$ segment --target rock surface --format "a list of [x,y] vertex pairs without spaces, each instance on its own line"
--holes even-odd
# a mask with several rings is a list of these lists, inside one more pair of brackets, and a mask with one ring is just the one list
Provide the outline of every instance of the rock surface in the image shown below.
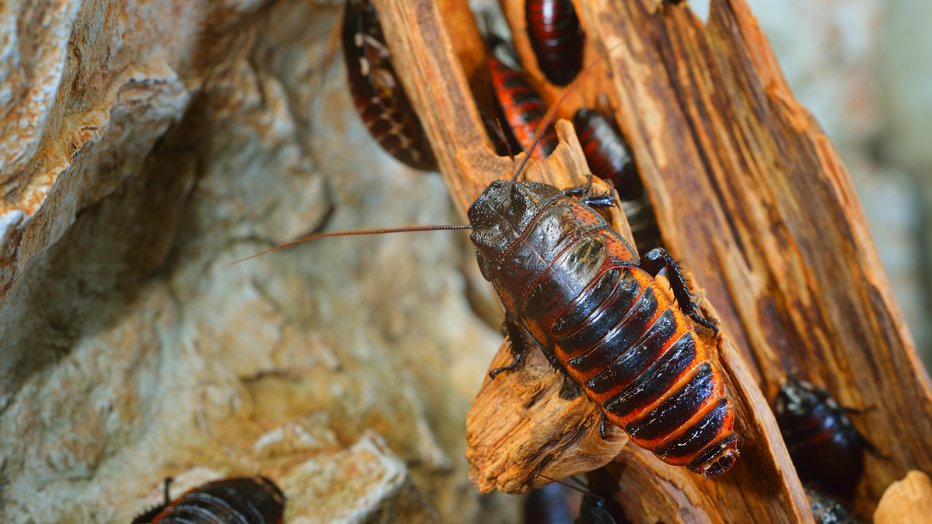
[[377,148],[351,108],[339,57],[328,68],[326,58],[343,2],[174,0],[99,2],[14,0],[0,5],[0,102],[0,181],[4,190],[0,213],[0,513],[7,522],[124,522],[158,499],[163,477],[175,476],[174,493],[220,476],[261,473],[275,479],[288,495],[287,522],[376,521],[506,522],[516,520],[515,503],[504,497],[482,497],[468,484],[464,457],[466,412],[501,337],[477,312],[492,309],[485,287],[476,285],[474,262],[464,234],[448,233],[332,240],[303,246],[235,265],[230,262],[310,231],[458,221],[439,178],[409,170]]

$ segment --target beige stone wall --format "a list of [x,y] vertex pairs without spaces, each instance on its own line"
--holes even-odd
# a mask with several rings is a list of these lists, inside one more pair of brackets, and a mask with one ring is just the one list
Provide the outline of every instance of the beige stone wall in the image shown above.
[[162,478],[174,475],[176,492],[219,476],[261,473],[276,479],[288,497],[287,522],[438,520],[446,522],[510,522],[516,518],[514,501],[504,497],[481,498],[465,479],[465,413],[501,337],[476,311],[491,307],[462,232],[323,241],[231,266],[231,261],[307,232],[409,223],[459,222],[439,177],[410,171],[375,146],[350,106],[339,53],[322,77],[324,58],[340,17],[340,1],[16,0],[0,4],[0,96],[3,125],[0,135],[0,440],[0,515],[5,522],[125,522],[159,498]]

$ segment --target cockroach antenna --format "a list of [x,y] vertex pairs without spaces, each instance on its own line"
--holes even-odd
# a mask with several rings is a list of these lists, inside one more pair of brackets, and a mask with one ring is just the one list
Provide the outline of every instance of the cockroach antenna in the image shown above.
[[462,230],[473,229],[471,225],[421,225],[371,229],[324,233],[319,233],[299,238],[279,244],[260,252],[237,260],[230,264],[233,265],[282,249],[304,243],[326,238],[376,235],[396,233],[424,232],[433,231]]

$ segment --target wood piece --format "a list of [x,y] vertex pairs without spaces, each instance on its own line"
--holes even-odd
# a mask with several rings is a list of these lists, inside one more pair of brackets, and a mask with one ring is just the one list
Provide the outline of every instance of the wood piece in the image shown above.
[[[513,161],[495,156],[484,132],[463,71],[457,63],[445,21],[457,17],[441,11],[436,3],[428,1],[375,0],[398,70],[405,71],[406,86],[432,143],[444,177],[459,209],[463,212],[491,180],[509,175],[514,167]],[[548,397],[547,402],[534,401],[534,393],[558,390],[563,378],[554,373],[542,373],[532,364],[506,378],[509,382],[487,381],[478,395],[468,422],[469,457],[475,468],[473,478],[485,491],[493,487],[517,493],[540,481],[538,466],[548,471],[579,472],[606,460],[605,450],[585,443],[587,419],[593,408],[577,401]],[[810,518],[808,506],[766,403],[736,349],[723,349],[724,379],[734,398],[745,455],[724,481],[711,481],[677,470],[696,495],[693,501],[700,511],[733,520],[763,519],[775,522],[800,521]],[[562,143],[546,162],[530,161],[524,178],[549,182],[562,187],[579,183],[587,169],[571,126],[565,123],[557,123]],[[667,481],[643,488],[659,490],[655,496],[675,499],[678,489]],[[507,343],[500,350],[492,368],[511,359]],[[625,235],[628,230],[619,210],[613,210],[614,224]],[[550,435],[563,439],[556,443],[538,439]],[[465,9],[464,5],[445,4],[443,9]],[[576,440],[562,438],[570,434],[579,435]],[[521,417],[534,410],[533,419]],[[719,340],[728,348],[727,335]],[[569,430],[564,426],[566,420],[573,420]],[[472,33],[457,31],[457,38]]]
[[925,524],[932,523],[932,479],[924,472],[912,470],[901,480],[895,482],[888,487],[881,498],[873,517],[875,524],[897,524],[904,523]]

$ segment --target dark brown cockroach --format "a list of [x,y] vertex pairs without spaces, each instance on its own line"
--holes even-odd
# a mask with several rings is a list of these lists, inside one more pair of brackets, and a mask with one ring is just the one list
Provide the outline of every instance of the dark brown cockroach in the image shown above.
[[548,80],[555,85],[562,86],[569,84],[581,69],[583,50],[583,33],[571,0],[527,0],[525,4],[525,14],[528,35],[540,69]]
[[[594,207],[612,205],[612,195],[592,195],[591,185],[563,190],[549,184],[517,181],[542,135],[538,130],[512,179],[493,181],[468,209],[469,226],[419,226],[318,234],[284,243],[241,261],[302,242],[330,237],[433,230],[470,229],[482,277],[491,282],[506,310],[505,326],[515,359],[510,365],[490,371],[490,377],[518,368],[530,347],[538,347],[555,368],[577,384],[603,412],[602,429],[608,420],[628,432],[634,442],[671,465],[681,465],[706,477],[717,477],[730,469],[739,456],[733,411],[707,341],[697,335],[689,319],[714,331],[715,325],[700,315],[676,261],[660,247],[651,251],[639,261],[628,242],[610,226]],[[546,129],[569,89],[548,111],[538,128]],[[673,293],[664,288],[654,278],[664,268]]]
[[816,524],[862,524],[863,520],[857,516],[853,509],[842,502],[831,497],[823,493],[811,486],[806,485],[805,489],[812,513]]
[[649,200],[637,171],[629,149],[613,120],[600,111],[589,109],[580,109],[574,114],[573,121],[580,143],[592,173],[605,180],[611,181],[619,194],[622,206],[638,246],[643,249],[649,250],[660,246],[660,232]]
[[170,478],[165,481],[165,498],[164,503],[140,515],[133,520],[133,524],[164,523],[218,524],[222,523],[265,524],[281,523],[284,512],[285,497],[281,490],[269,479],[260,476],[227,478],[209,482],[186,492],[172,502],[169,496]]
[[420,121],[416,115],[394,68],[375,9],[368,0],[346,0],[342,38],[349,86],[355,106],[371,135],[384,149],[400,161],[412,167],[423,170],[437,170],[437,163]]
[[865,449],[873,449],[851,423],[843,408],[824,390],[809,383],[792,379],[780,388],[776,402],[775,416],[793,462],[802,481],[812,483],[830,493],[847,498],[852,495],[863,470]]
[[[491,371],[491,376],[519,367],[528,348],[537,346],[554,366],[576,382],[591,400],[602,408],[603,418],[626,430],[636,444],[654,452],[664,462],[685,467],[711,478],[726,472],[738,457],[737,438],[733,431],[734,414],[706,342],[696,335],[686,316],[707,327],[715,326],[699,315],[675,260],[659,247],[638,261],[631,246],[590,206],[611,203],[573,189],[568,193],[550,185],[532,182],[494,181],[467,210],[481,273],[492,283],[506,309],[506,325],[515,359],[511,365]],[[666,268],[673,295],[656,283],[653,277]]]
[[[547,105],[519,68],[506,62],[513,62],[505,44],[499,40],[490,37],[490,51],[488,61],[488,67],[498,111],[503,121],[508,124],[504,130],[511,145],[517,150],[529,150],[529,146],[535,139],[535,134],[547,110]],[[557,147],[557,137],[553,128],[546,128],[539,140],[541,147],[533,151],[534,157],[543,159]]]
[[644,188],[639,177],[628,146],[624,141],[617,127],[611,119],[599,111],[584,108],[577,111],[573,117],[573,123],[588,164],[592,173],[600,178],[611,181],[623,200],[631,200],[639,198],[644,194]]

